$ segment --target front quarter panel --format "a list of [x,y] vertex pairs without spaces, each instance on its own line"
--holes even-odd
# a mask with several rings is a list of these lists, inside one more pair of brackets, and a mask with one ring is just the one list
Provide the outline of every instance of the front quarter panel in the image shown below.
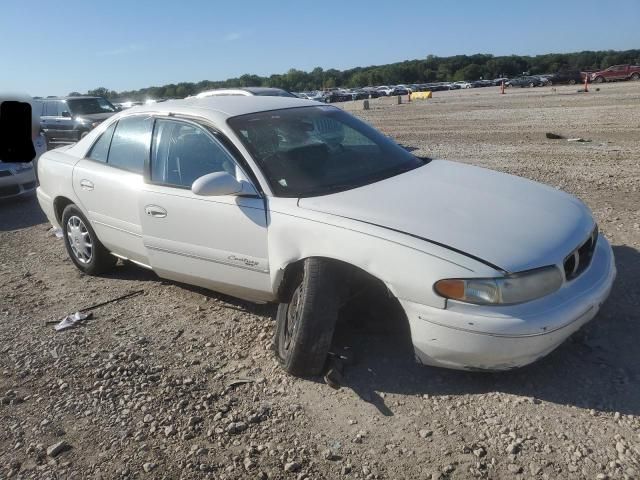
[[269,227],[268,232],[270,272],[273,289],[276,293],[287,265],[302,259],[312,257],[325,257],[345,262],[363,270],[384,282],[397,298],[444,309],[445,300],[433,292],[433,285],[438,279],[471,276],[495,276],[501,273],[488,266],[464,255],[401,233],[351,220],[311,211],[297,207],[297,199],[269,198]]

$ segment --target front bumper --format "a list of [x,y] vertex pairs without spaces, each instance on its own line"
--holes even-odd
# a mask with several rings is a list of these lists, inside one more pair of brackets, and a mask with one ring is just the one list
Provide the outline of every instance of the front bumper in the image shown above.
[[36,188],[36,179],[33,167],[28,169],[19,171],[17,170],[4,170],[10,174],[6,175],[0,176],[0,199],[13,198],[32,194]]
[[541,299],[514,306],[478,306],[449,301],[446,310],[401,300],[408,319],[417,360],[425,364],[457,369],[480,370],[505,370],[524,366],[550,353],[572,334],[593,318],[609,294],[616,274],[613,252],[607,240],[600,235],[589,267],[576,279],[567,283],[558,291]]

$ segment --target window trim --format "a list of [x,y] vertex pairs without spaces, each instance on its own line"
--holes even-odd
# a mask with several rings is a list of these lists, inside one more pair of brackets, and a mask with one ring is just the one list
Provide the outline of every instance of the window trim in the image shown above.
[[[85,154],[84,159],[88,160],[104,165],[108,165],[108,159],[110,151],[111,145],[115,131],[119,122],[119,118],[118,120],[109,123],[102,133],[99,135],[87,150]],[[109,140],[109,144],[107,150],[107,159],[103,162],[99,160],[92,158],[89,156],[93,150],[96,145],[100,140],[113,125],[114,128],[111,134],[111,139]]]
[[[163,182],[153,181],[151,174],[151,168],[154,138],[156,133],[157,124],[157,120],[165,120],[188,124],[201,129],[211,140],[215,142],[228,154],[231,159],[253,186],[258,198],[264,198],[264,194],[257,179],[252,171],[246,161],[239,161],[244,158],[238,150],[226,136],[209,122],[198,117],[191,117],[187,115],[170,115],[155,116],[151,139],[151,143],[148,156],[145,160],[145,164],[143,172],[144,176],[144,181],[146,184],[191,191],[191,187],[180,185],[176,185]],[[254,195],[242,195],[245,197]]]

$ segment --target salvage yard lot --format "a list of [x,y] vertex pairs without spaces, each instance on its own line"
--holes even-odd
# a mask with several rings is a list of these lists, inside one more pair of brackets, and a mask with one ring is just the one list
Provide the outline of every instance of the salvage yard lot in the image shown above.
[[[257,306],[200,289],[163,281],[152,273],[126,263],[102,278],[82,276],[68,258],[63,245],[51,232],[35,200],[0,204],[0,478],[342,478],[420,479],[425,478],[637,478],[640,474],[640,160],[640,83],[603,84],[598,92],[579,94],[576,87],[510,89],[502,96],[497,87],[435,93],[433,100],[397,105],[394,99],[373,99],[367,112],[359,101],[340,104],[420,155],[462,161],[535,179],[577,195],[592,209],[601,229],[613,245],[619,275],[610,297],[592,323],[541,362],[516,371],[494,374],[458,372],[414,365],[405,339],[373,328],[341,328],[335,348],[347,348],[355,363],[346,367],[342,389],[334,390],[319,379],[301,380],[282,373],[271,351],[275,311],[271,305]],[[45,322],[141,288],[143,294],[98,308],[84,326],[57,333]],[[547,132],[591,141],[547,140]],[[61,453],[46,449],[64,440]]]

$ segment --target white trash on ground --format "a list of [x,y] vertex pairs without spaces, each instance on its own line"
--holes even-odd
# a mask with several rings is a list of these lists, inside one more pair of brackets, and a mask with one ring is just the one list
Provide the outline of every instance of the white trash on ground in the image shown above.
[[54,327],[55,330],[58,331],[64,330],[76,326],[80,322],[84,320],[88,319],[92,317],[92,313],[75,312],[74,314],[70,314],[65,317],[58,323]]

